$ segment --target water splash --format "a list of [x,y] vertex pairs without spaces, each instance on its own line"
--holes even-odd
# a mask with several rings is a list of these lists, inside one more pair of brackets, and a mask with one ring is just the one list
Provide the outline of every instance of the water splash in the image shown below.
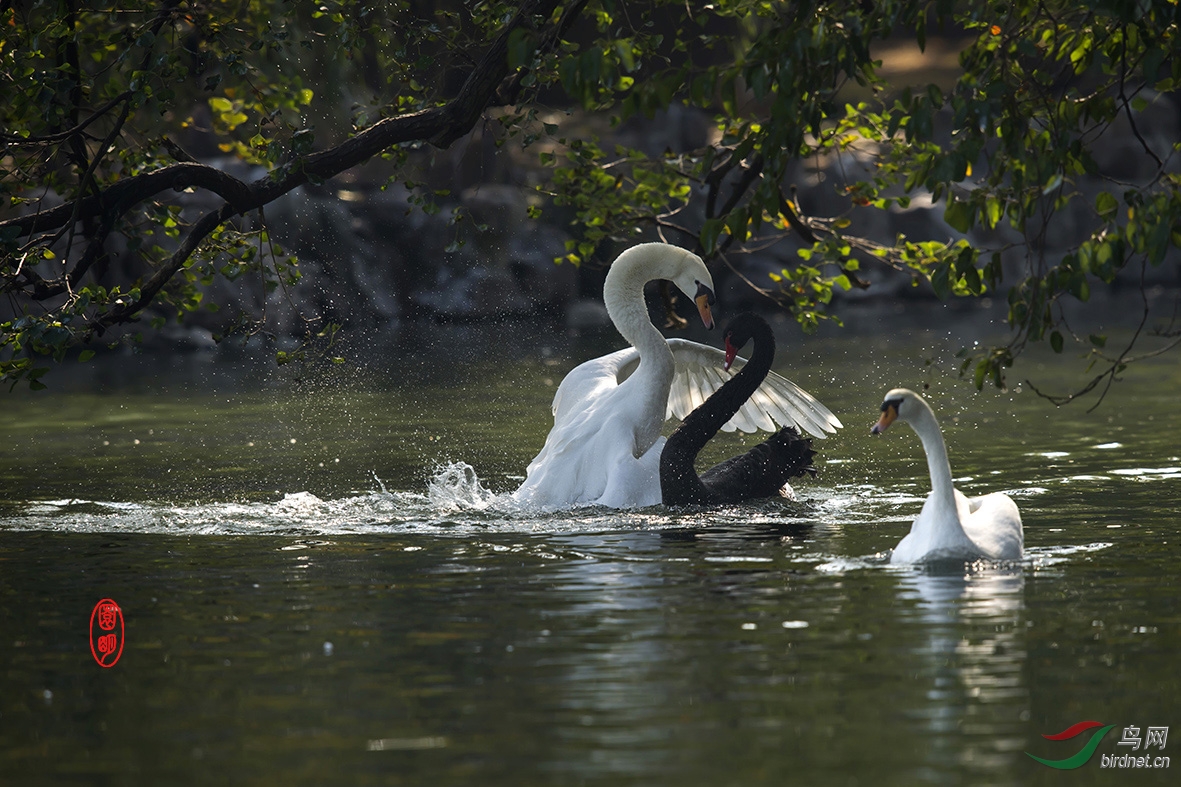
[[463,462],[457,462],[438,467],[428,482],[428,499],[433,507],[441,511],[485,510],[498,501],[499,497],[482,485],[473,466]]

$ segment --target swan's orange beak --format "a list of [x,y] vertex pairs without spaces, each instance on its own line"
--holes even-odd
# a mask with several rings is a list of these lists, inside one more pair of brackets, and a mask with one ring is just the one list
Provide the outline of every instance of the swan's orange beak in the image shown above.
[[698,283],[697,294],[696,292],[695,301],[704,326],[708,329],[714,328],[714,322],[711,311],[711,305],[717,301],[712,290],[704,284]]
[[898,416],[898,411],[896,405],[892,402],[887,402],[882,404],[882,412],[879,421],[871,428],[871,434],[875,435],[883,433]]

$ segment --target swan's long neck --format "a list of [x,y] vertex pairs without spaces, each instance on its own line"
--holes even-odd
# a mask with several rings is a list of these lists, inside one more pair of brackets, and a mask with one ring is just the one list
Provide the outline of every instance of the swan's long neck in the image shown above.
[[639,351],[642,363],[649,361],[661,362],[667,360],[668,369],[672,370],[673,360],[665,339],[650,321],[644,294],[644,286],[648,281],[663,277],[659,260],[646,255],[634,254],[622,255],[610,268],[604,284],[604,301],[610,318],[621,336]]
[[738,411],[765,379],[774,358],[775,344],[772,332],[765,323],[758,323],[753,330],[754,349],[750,360],[734,377],[727,381],[702,404],[689,414],[668,439],[662,452],[660,466],[662,494],[666,500],[708,502],[711,494],[696,472],[694,465],[699,452],[726,422]]
[[691,454],[687,457],[690,467],[701,449],[744,404],[765,379],[774,358],[775,342],[769,327],[760,324],[753,332],[754,348],[750,361],[733,377],[727,381],[701,405],[688,415],[670,438],[668,445],[673,447],[675,439],[677,448]]
[[642,402],[635,428],[635,452],[639,457],[655,443],[664,420],[669,391],[675,370],[674,358],[666,340],[650,321],[644,295],[644,285],[652,279],[671,278],[676,273],[667,246],[658,252],[649,247],[639,246],[626,251],[613,263],[604,283],[604,300],[609,316],[619,333],[640,353],[640,365],[625,384],[642,388],[645,393],[634,401]]
[[907,416],[907,420],[920,439],[926,455],[932,487],[931,500],[936,509],[937,515],[930,521],[943,522],[959,522],[951,471],[944,439],[935,415],[925,401],[916,397],[912,402],[919,406],[917,414]]

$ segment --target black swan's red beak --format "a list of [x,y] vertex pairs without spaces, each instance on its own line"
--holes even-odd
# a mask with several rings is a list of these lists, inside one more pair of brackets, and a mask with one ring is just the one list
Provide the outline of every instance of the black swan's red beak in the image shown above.
[[724,337],[725,349],[724,370],[729,371],[731,366],[737,355],[738,349],[732,344],[730,335],[728,334]]

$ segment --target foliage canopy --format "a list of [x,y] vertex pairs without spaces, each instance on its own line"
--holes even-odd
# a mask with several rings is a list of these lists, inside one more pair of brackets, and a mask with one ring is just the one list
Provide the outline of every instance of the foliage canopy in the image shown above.
[[[501,143],[536,145],[549,197],[576,217],[566,260],[579,264],[610,239],[630,239],[644,226],[713,260],[790,235],[801,244],[797,260],[755,286],[790,309],[806,328],[826,318],[834,290],[869,287],[864,271],[881,264],[923,279],[942,297],[1007,293],[1012,336],[1006,344],[966,353],[964,367],[977,384],[1004,384],[1005,370],[1027,343],[1047,340],[1055,351],[1080,340],[1100,365],[1091,387],[1112,381],[1131,359],[1132,346],[1109,355],[1102,336],[1075,337],[1062,307],[1135,272],[1176,265],[1181,244],[1181,176],[1175,139],[1158,144],[1143,119],[1152,108],[1177,113],[1179,6],[1174,0],[1012,0],[983,3],[895,0],[859,4],[722,0],[701,6],[668,0],[516,0],[285,3],[160,0],[102,6],[62,0],[4,4],[0,13],[0,190],[0,285],[10,305],[0,329],[0,380],[40,385],[39,355],[62,359],[144,316],[207,309],[205,287],[217,277],[266,288],[288,287],[300,275],[296,261],[271,244],[263,209],[281,195],[382,155],[429,209],[432,195],[405,173],[418,149],[446,147],[482,122],[499,124]],[[613,124],[683,106],[711,120],[708,144],[655,155],[578,133],[549,110],[605,115]],[[935,28],[961,42],[959,78],[950,86],[892,86],[881,80],[874,44],[906,36],[922,47]],[[856,161],[859,167],[832,187],[843,208],[828,216],[807,216],[793,193],[801,161]],[[874,238],[861,231],[866,214],[909,209],[919,200],[938,209],[955,238]],[[1116,132],[1149,162],[1133,176],[1111,171],[1097,152]],[[184,150],[198,128],[219,154],[257,169],[245,180]],[[182,213],[177,192],[205,193],[208,207],[195,220]],[[1083,228],[1063,244],[1047,240],[1063,215]],[[241,317],[226,330],[255,331],[259,326]],[[1171,324],[1163,350],[1179,341]],[[1135,338],[1147,330],[1147,305]]]

